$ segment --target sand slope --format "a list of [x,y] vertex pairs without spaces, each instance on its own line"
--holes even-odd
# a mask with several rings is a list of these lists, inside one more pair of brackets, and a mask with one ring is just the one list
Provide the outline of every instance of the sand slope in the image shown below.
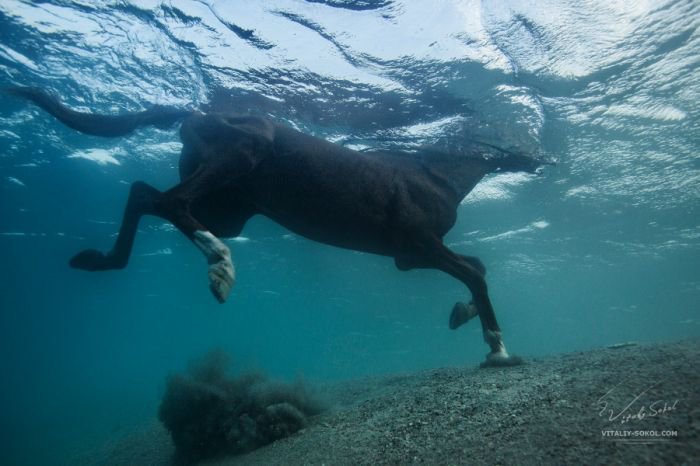
[[[472,464],[528,465],[533,464],[700,464],[700,340],[676,343],[609,348],[531,360],[524,366],[500,369],[450,368],[407,375],[354,381],[324,388],[336,404],[333,409],[315,418],[312,424],[295,435],[243,456],[217,459],[204,464],[223,466],[247,465]],[[173,448],[165,431],[156,424],[104,448],[100,454],[82,462],[91,464],[114,465],[133,464],[172,465]],[[674,437],[638,436],[637,431],[675,431]],[[605,437],[602,431],[618,431],[617,437]]]

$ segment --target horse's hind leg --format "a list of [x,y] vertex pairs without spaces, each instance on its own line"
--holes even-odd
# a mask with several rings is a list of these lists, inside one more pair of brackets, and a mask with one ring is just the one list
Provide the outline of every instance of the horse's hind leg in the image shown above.
[[458,254],[459,257],[480,272],[484,277],[486,274],[486,269],[484,265],[481,260],[477,257]]
[[451,251],[436,238],[428,247],[421,247],[422,251],[418,254],[396,258],[397,267],[404,270],[411,268],[436,268],[445,272],[456,278],[466,285],[471,292],[473,300],[469,305],[458,303],[453,310],[453,316],[459,306],[464,306],[464,312],[469,314],[467,319],[478,315],[481,321],[484,338],[491,350],[482,366],[508,366],[522,363],[522,359],[516,356],[511,356],[507,353],[489,296],[484,275],[485,269],[478,259],[467,256],[461,256]]
[[[449,320],[449,328],[454,330],[465,324],[474,317],[478,315],[478,310],[473,300],[468,303],[457,302],[452,309]],[[485,278],[486,273],[486,269],[480,258],[458,254],[459,257],[469,265],[475,269]]]
[[482,366],[508,366],[522,363],[522,359],[516,356],[511,356],[507,353],[500,329],[488,294],[487,285],[483,273],[476,267],[474,261],[468,261],[453,252],[441,243],[436,245],[433,253],[435,258],[437,268],[451,275],[464,283],[471,292],[474,306],[478,312],[481,321],[484,338],[491,350]]
[[154,215],[169,221],[192,241],[201,250],[208,260],[210,289],[218,301],[224,302],[234,284],[235,274],[229,248],[190,215],[190,204],[200,192],[204,180],[196,175],[168,191],[162,193],[144,182],[135,182],[132,186],[117,239],[111,251],[105,254],[93,249],[83,251],[72,258],[69,264],[73,267],[85,270],[94,271],[124,268],[128,262],[140,218],[144,215]]
[[[459,301],[454,305],[449,318],[449,328],[455,330],[469,321],[478,315],[478,311],[473,301],[466,303]],[[407,270],[421,268],[436,268],[436,264],[432,254],[405,254],[395,258],[396,267],[402,270]],[[479,258],[472,256],[457,255],[464,261],[475,269],[484,276],[486,272],[485,267]]]

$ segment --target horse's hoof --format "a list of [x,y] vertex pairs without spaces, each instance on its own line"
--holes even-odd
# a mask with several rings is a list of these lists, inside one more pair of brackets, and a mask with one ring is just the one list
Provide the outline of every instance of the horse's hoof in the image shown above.
[[508,367],[520,365],[525,364],[525,361],[521,357],[514,355],[508,355],[507,353],[497,352],[492,352],[487,355],[486,361],[482,362],[480,365],[481,368],[498,367]]
[[449,328],[453,330],[458,328],[470,320],[477,315],[478,315],[478,311],[476,307],[473,302],[466,304],[462,302],[457,302],[454,306],[450,316],[449,323]]
[[193,232],[193,240],[195,244],[204,254],[210,264],[208,273],[210,284],[210,289],[214,296],[220,303],[224,303],[230,292],[235,282],[235,272],[229,248],[220,240],[208,231],[198,231]]
[[210,289],[214,296],[220,303],[224,303],[235,283],[235,276],[232,262],[227,258],[213,264],[209,268],[209,273]]
[[88,271],[97,271],[110,269],[107,257],[102,252],[92,249],[87,249],[77,254],[71,259],[69,263],[71,267]]

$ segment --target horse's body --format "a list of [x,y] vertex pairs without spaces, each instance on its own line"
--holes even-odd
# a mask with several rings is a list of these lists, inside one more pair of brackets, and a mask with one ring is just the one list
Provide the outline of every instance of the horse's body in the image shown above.
[[225,301],[235,280],[229,249],[217,238],[238,236],[249,218],[257,214],[265,215],[298,234],[323,243],[392,257],[399,269],[436,268],[450,274],[469,287],[473,300],[470,304],[456,303],[450,319],[450,327],[456,328],[476,315],[480,316],[486,341],[492,347],[486,364],[515,364],[520,359],[507,355],[488,295],[483,264],[476,258],[456,254],[443,245],[442,238],[454,224],[459,203],[486,174],[499,170],[533,172],[541,163],[527,157],[503,151],[496,157],[489,146],[475,145],[472,153],[455,156],[432,151],[415,153],[357,152],[258,117],[188,112],[161,107],[135,114],[108,116],[74,112],[43,91],[32,88],[14,88],[7,91],[31,100],[67,125],[82,132],[103,136],[119,136],[145,125],[167,126],[182,119],[181,136],[183,146],[180,161],[181,183],[163,193],[142,182],[133,183],[118,237],[112,250],[106,254],[93,250],[82,251],[71,260],[72,267],[93,271],[123,268],[127,264],[141,215],[154,215],[168,220],[196,244],[208,259],[211,289],[218,301]]

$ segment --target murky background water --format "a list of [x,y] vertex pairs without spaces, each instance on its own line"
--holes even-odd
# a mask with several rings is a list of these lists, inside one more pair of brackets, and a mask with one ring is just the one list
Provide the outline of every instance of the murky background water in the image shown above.
[[[539,176],[516,174],[490,176],[465,200],[447,242],[459,252],[480,256],[487,266],[492,298],[510,350],[528,356],[565,352],[625,341],[671,340],[700,334],[700,104],[700,3],[693,1],[644,2],[576,1],[399,1],[285,0],[258,2],[123,1],[29,2],[2,0],[0,4],[0,85],[39,85],[57,94],[73,108],[106,113],[141,110],[152,104],[221,108],[269,115],[300,129],[355,148],[378,147],[409,148],[477,139],[555,159],[559,163]],[[260,217],[250,222],[242,237],[229,242],[238,268],[238,283],[229,302],[221,307],[208,293],[205,262],[188,241],[162,221],[145,219],[128,270],[93,275],[67,268],[67,259],[85,247],[110,247],[131,183],[140,178],[162,189],[175,183],[179,140],[175,130],[144,129],[127,138],[105,139],[76,134],[34,107],[0,95],[0,372],[2,464],[58,464],[72,453],[154,418],[166,375],[214,346],[230,350],[240,367],[258,367],[277,377],[325,380],[479,362],[486,351],[477,322],[452,333],[446,326],[451,305],[467,293],[455,280],[435,271],[398,272],[389,259],[335,249],[309,242]]]

